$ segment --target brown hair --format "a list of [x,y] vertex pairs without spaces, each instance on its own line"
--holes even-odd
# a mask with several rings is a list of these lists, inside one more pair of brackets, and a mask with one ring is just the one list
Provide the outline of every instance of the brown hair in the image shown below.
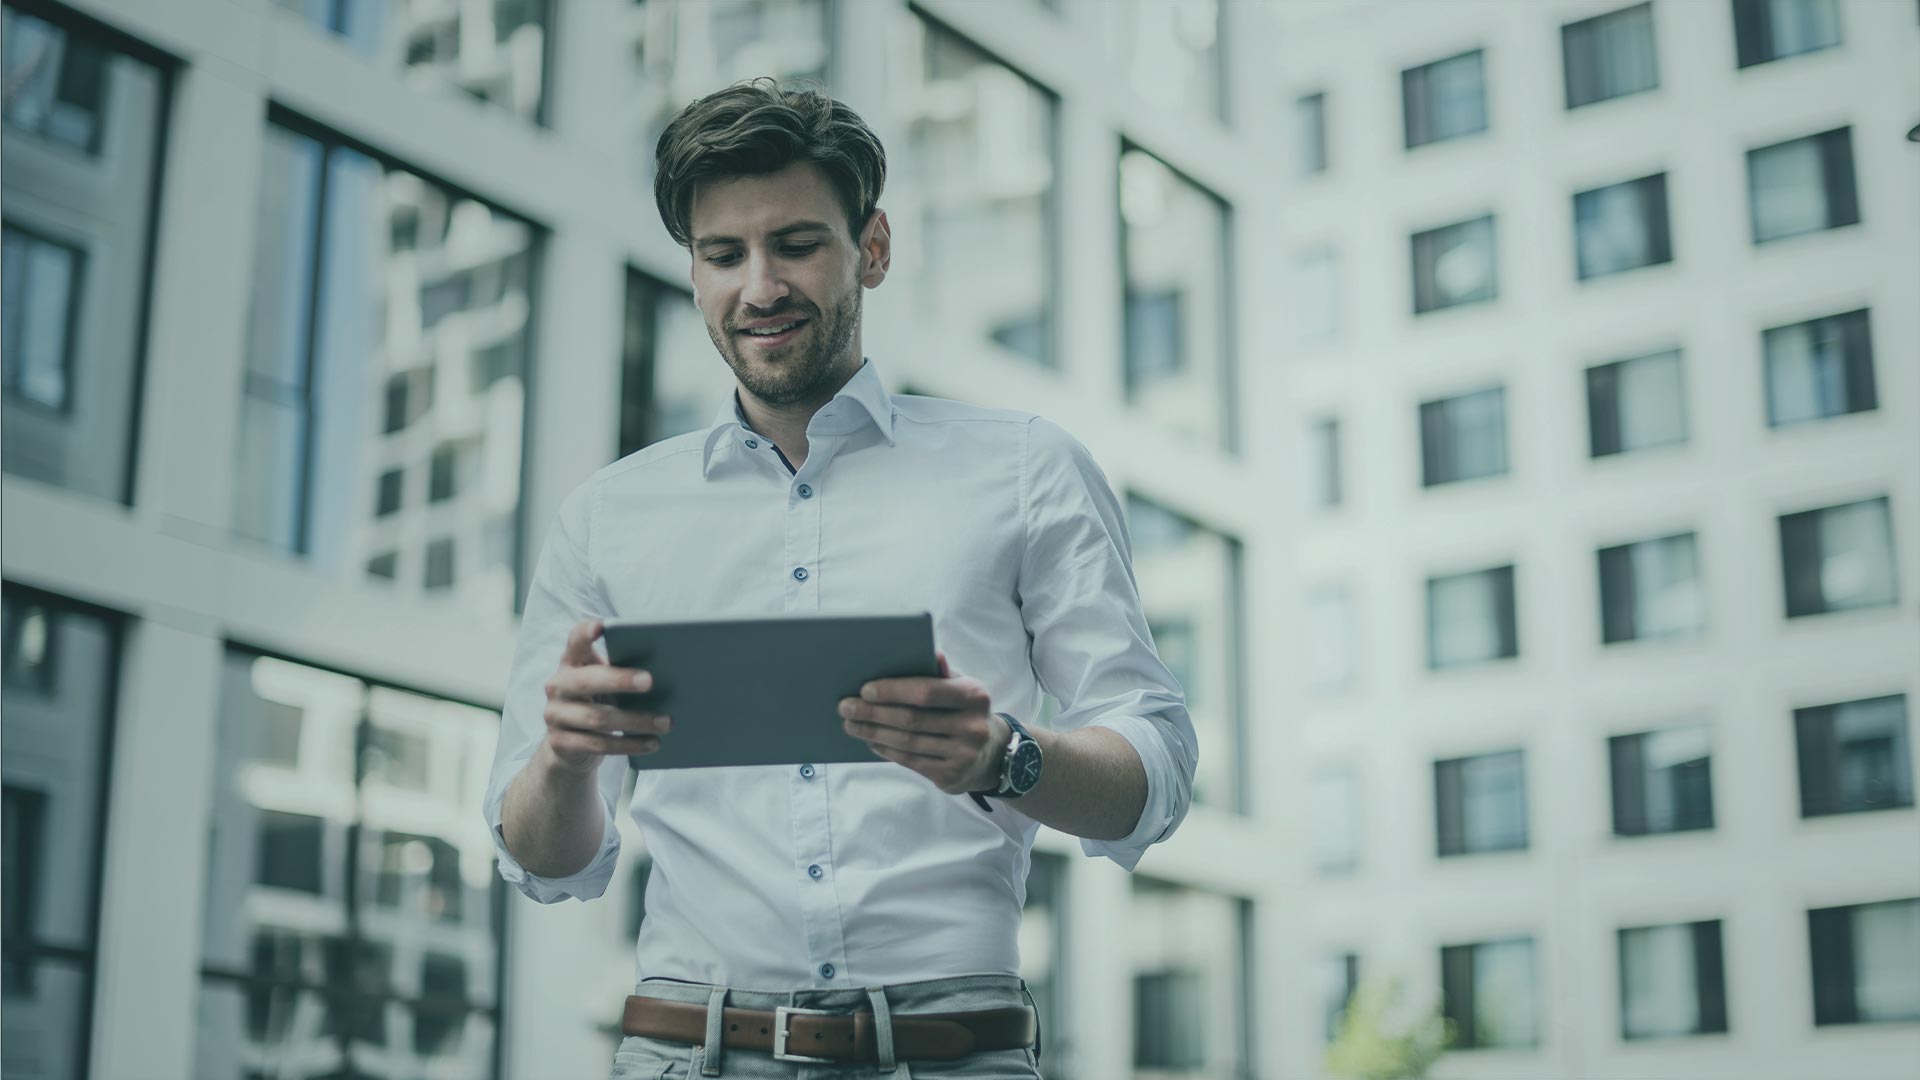
[[667,125],[657,144],[654,190],[659,213],[670,234],[681,246],[691,246],[690,210],[695,187],[702,181],[772,173],[798,161],[811,162],[823,171],[836,191],[855,241],[874,210],[885,180],[885,153],[878,138],[853,110],[808,83],[785,88],[772,78],[762,77],[735,84],[690,103]]

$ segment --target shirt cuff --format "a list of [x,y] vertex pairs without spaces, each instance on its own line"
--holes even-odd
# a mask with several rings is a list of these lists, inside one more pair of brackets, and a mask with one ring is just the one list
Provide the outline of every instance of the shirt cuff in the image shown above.
[[500,876],[524,895],[538,903],[551,904],[569,898],[585,901],[601,897],[614,874],[621,843],[613,808],[603,800],[603,834],[598,852],[582,870],[564,877],[547,877],[530,873],[516,860],[507,848],[500,819],[504,792],[499,800],[488,805],[488,817]]
[[1185,787],[1164,743],[1165,731],[1151,719],[1138,716],[1117,716],[1097,719],[1086,726],[1114,729],[1132,746],[1143,764],[1147,781],[1147,796],[1137,824],[1128,836],[1114,840],[1081,839],[1082,852],[1088,857],[1107,857],[1129,872],[1133,871],[1148,848],[1171,835],[1183,817],[1188,800],[1179,795]]

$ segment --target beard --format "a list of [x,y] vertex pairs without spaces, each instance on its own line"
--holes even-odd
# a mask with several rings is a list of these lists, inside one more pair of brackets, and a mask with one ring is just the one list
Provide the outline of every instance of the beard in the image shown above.
[[850,347],[861,317],[862,289],[856,284],[845,300],[824,313],[807,302],[790,303],[754,318],[761,319],[789,316],[808,320],[792,343],[770,349],[742,342],[734,318],[728,318],[722,327],[707,323],[708,334],[742,386],[757,399],[769,405],[785,405],[812,399],[825,400],[838,390],[844,380],[840,366]]

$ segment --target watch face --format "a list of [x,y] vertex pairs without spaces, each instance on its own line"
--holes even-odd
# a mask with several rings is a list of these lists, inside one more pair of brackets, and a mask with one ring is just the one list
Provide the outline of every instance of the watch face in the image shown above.
[[1014,751],[1009,763],[1008,775],[1011,789],[1022,794],[1028,791],[1037,783],[1041,772],[1042,756],[1039,745],[1031,740],[1023,740]]

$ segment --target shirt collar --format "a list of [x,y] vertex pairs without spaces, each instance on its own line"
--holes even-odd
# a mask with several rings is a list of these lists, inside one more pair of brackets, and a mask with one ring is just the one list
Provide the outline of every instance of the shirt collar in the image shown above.
[[[893,407],[890,396],[883,387],[871,358],[863,358],[862,364],[830,401],[820,407],[808,424],[808,434],[844,435],[856,430],[868,417],[890,446],[894,444],[893,425]],[[716,412],[703,446],[703,476],[709,471],[715,448],[737,428],[736,438],[750,437],[751,429],[739,405],[736,386],[728,389],[725,399]]]

